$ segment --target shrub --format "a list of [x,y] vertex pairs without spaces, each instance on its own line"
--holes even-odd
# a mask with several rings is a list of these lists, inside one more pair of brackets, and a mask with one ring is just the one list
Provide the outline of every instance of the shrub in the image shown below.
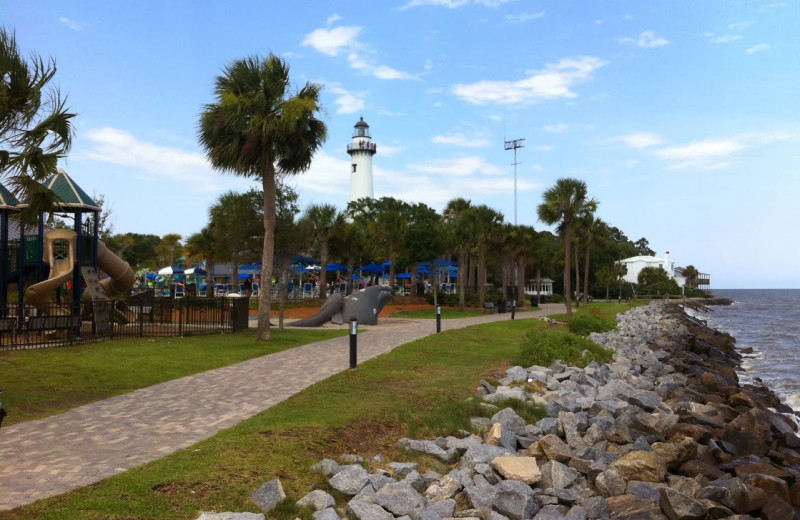
[[571,366],[583,367],[595,360],[604,364],[612,359],[613,349],[607,349],[583,337],[577,335],[561,327],[547,330],[535,329],[529,331],[522,346],[513,363],[522,367],[537,366],[548,366],[558,360]]
[[616,323],[614,319],[599,314],[589,313],[584,313],[575,315],[568,323],[568,327],[571,332],[580,336],[587,336],[592,332],[603,332],[612,330],[616,327]]

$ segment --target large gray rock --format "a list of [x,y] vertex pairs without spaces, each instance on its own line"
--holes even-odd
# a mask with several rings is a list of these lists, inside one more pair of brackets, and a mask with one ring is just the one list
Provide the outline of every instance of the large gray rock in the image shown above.
[[381,506],[367,502],[350,500],[346,508],[348,515],[359,520],[394,520],[395,517],[389,512],[383,509]]
[[283,490],[280,480],[274,479],[264,483],[256,490],[250,494],[250,499],[259,506],[262,510],[266,512],[274,508],[277,503],[287,497],[286,496]]
[[660,491],[660,499],[659,504],[661,509],[667,516],[670,520],[699,520],[706,518],[707,512],[706,508],[701,502],[670,488],[662,488]]
[[312,514],[312,520],[341,520],[341,519],[333,507],[328,507],[323,509],[316,511]]
[[534,493],[531,487],[521,482],[512,480],[504,480],[497,486],[493,509],[512,520],[521,520],[531,518],[539,509]]
[[514,480],[522,482],[529,485],[536,483],[542,480],[542,474],[539,469],[535,457],[521,457],[503,456],[493,459],[491,466],[494,469],[507,480]]
[[413,511],[425,505],[425,498],[409,484],[405,482],[397,482],[384,485],[376,494],[375,499],[376,503],[396,516],[408,515]]
[[457,505],[455,500],[451,499],[445,499],[445,500],[429,503],[411,514],[412,520],[440,520],[453,517]]
[[445,450],[431,440],[414,440],[406,438],[402,438],[397,443],[398,447],[408,452],[422,454],[434,457],[444,462],[449,462],[456,454],[456,449],[451,449]]
[[317,511],[335,506],[335,500],[333,496],[322,490],[313,490],[297,501],[297,504],[301,506],[311,505]]
[[339,463],[334,460],[326,458],[310,467],[312,471],[316,472],[328,477],[331,477],[337,473],[341,470]]
[[453,498],[460,491],[462,487],[458,479],[451,475],[446,475],[437,482],[430,484],[424,493],[425,496],[429,503],[433,503],[442,501]]
[[344,467],[329,480],[330,485],[338,491],[344,494],[352,496],[356,495],[369,481],[369,474],[361,465],[353,464]]
[[491,424],[498,423],[502,425],[503,429],[518,435],[523,433],[527,422],[511,408],[505,408],[492,416],[490,420]]
[[514,451],[503,447],[483,444],[468,448],[462,457],[460,463],[460,467],[474,468],[476,464],[481,463],[490,464],[492,460],[500,456],[509,455],[517,455]]
[[512,399],[523,401],[527,401],[530,397],[523,387],[510,387],[501,385],[497,389],[495,393],[483,397],[483,400],[489,402],[495,402]]
[[562,463],[555,461],[548,461],[541,466],[540,470],[542,475],[541,486],[544,488],[567,488],[577,481],[577,473]]

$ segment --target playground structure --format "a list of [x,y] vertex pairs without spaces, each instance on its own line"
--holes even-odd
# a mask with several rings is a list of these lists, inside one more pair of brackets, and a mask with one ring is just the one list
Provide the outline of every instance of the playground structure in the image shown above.
[[[18,202],[4,187],[0,192],[0,206],[2,229],[0,233],[0,305],[5,323],[12,323],[21,331],[24,326],[39,333],[50,334],[65,330],[67,334],[80,334],[81,314],[90,314],[94,330],[108,328],[108,319],[124,324],[136,316],[122,308],[103,306],[104,312],[91,303],[127,293],[134,284],[135,276],[129,265],[109,250],[98,237],[98,216],[100,208],[62,169],[42,183],[56,195],[55,213],[74,213],[74,229],[53,229],[45,231],[43,214],[39,216],[35,234],[26,233],[31,227],[20,221],[16,241],[9,240],[9,214],[27,207],[24,202]],[[16,285],[18,300],[15,304],[8,302],[9,285]],[[69,302],[62,292],[65,287],[72,287],[72,296]],[[109,275],[101,281],[98,276],[98,269]]]

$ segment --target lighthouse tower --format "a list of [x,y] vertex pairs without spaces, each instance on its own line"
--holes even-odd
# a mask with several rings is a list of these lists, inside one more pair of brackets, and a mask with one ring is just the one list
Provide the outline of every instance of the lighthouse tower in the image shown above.
[[377,145],[371,142],[371,138],[369,132],[369,126],[362,117],[355,125],[351,143],[347,147],[347,152],[351,157],[351,169],[350,202],[363,198],[374,198],[373,189],[372,156],[376,154],[377,149]]

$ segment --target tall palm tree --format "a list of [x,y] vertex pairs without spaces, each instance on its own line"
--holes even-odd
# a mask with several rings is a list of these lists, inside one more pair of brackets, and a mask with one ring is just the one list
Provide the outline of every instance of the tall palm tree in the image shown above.
[[584,303],[588,305],[589,279],[590,254],[592,245],[603,239],[608,234],[608,226],[603,220],[595,217],[593,211],[589,211],[580,219],[578,226],[580,237],[580,241],[584,249],[584,270],[583,295]]
[[447,238],[452,248],[456,253],[458,265],[458,277],[457,275],[459,309],[462,313],[465,309],[465,298],[467,271],[469,252],[473,242],[472,223],[469,213],[472,209],[471,201],[461,198],[455,198],[448,202],[444,212],[444,218]]
[[486,270],[486,254],[490,244],[494,245],[494,239],[495,235],[503,221],[503,215],[485,204],[481,204],[473,208],[470,214],[472,220],[474,233],[473,237],[474,241],[477,246],[478,262],[478,284],[479,304],[482,308],[485,300],[485,292],[487,279]]
[[344,214],[331,204],[316,204],[308,207],[303,218],[307,224],[319,249],[320,263],[320,298],[327,298],[327,267],[330,257],[330,247],[332,239],[341,233],[345,220]]
[[[264,197],[264,233],[261,280],[267,283],[272,279],[276,214],[276,174],[300,174],[310,167],[313,156],[327,137],[327,127],[316,115],[321,109],[319,98],[321,85],[308,83],[293,95],[289,93],[289,65],[271,53],[265,60],[256,56],[234,61],[216,78],[215,87],[216,102],[205,106],[200,117],[199,139],[213,167],[228,173],[261,180]],[[259,291],[258,340],[269,341],[270,291]]]
[[538,219],[549,225],[558,225],[558,231],[564,243],[565,251],[564,282],[564,293],[567,315],[572,316],[571,282],[570,284],[571,248],[575,224],[575,220],[596,207],[596,201],[587,198],[587,187],[585,182],[572,178],[559,178],[555,185],[544,192],[543,201],[537,208]]
[[55,198],[54,194],[39,184],[50,175],[56,173],[58,159],[65,157],[70,148],[73,132],[71,119],[76,115],[67,111],[66,100],[50,83],[57,71],[54,59],[46,62],[36,54],[31,54],[29,63],[24,57],[17,44],[14,33],[0,26],[0,178],[18,199],[27,201],[29,205],[25,216],[35,216],[48,209]]

